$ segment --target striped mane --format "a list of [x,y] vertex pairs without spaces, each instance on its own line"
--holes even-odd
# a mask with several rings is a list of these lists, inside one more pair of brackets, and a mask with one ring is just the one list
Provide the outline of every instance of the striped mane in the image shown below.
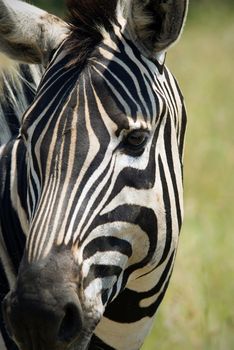
[[41,79],[43,72],[43,68],[38,65],[33,65],[14,63],[5,59],[3,55],[0,58],[1,62],[0,67],[0,128],[1,132],[0,137],[0,145],[9,141],[12,137],[17,135],[20,127],[22,117],[27,108],[33,100],[36,93],[37,87]]
[[96,46],[100,43],[103,38],[102,34],[103,30],[109,32],[112,30],[112,25],[116,20],[116,12],[117,0],[67,0],[68,16],[67,21],[69,24],[71,32],[66,43],[67,47],[69,53],[75,53],[75,59],[71,62],[75,64],[80,64],[84,63]]

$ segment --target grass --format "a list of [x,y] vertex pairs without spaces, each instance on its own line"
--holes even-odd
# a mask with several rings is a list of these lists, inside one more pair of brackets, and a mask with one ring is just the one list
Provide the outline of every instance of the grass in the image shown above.
[[221,6],[204,10],[203,15],[197,11],[189,19],[181,42],[168,54],[168,65],[176,75],[186,99],[188,112],[188,126],[185,159],[185,217],[175,269],[169,289],[158,313],[154,327],[143,348],[145,350],[229,350],[234,349],[234,310],[233,306],[234,288],[234,211],[233,207],[234,197],[234,114],[234,76],[233,72],[234,42],[234,17],[228,9]]

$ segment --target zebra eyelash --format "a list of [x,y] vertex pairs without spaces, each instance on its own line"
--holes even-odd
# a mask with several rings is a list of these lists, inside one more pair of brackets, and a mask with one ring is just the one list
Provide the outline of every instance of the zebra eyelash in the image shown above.
[[121,143],[121,148],[123,152],[130,155],[131,156],[138,157],[142,155],[145,149],[145,147],[149,139],[150,135],[149,131],[145,129],[136,129],[129,132],[124,137]]

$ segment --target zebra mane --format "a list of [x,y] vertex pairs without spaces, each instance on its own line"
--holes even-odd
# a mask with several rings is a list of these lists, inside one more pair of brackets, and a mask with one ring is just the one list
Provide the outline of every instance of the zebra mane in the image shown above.
[[112,28],[112,23],[116,21],[116,12],[117,0],[67,0],[66,2],[68,10],[68,15],[67,22],[69,23],[71,31],[67,43],[69,52],[74,53],[75,58],[72,63],[79,64],[84,63],[96,46],[100,43],[103,38],[103,31],[111,32]]
[[1,129],[0,138],[0,145],[6,142],[18,133],[18,130],[20,126],[22,117],[25,111],[34,98],[38,84],[39,84],[43,72],[41,67],[37,65],[20,64],[7,59],[1,55],[0,60],[0,131]]

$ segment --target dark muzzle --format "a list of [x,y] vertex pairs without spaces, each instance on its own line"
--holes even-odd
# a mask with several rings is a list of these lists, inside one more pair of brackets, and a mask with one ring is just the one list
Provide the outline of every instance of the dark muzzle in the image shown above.
[[52,263],[49,267],[44,264],[40,266],[31,266],[25,269],[21,269],[15,290],[8,294],[3,303],[3,313],[6,326],[10,335],[17,343],[21,350],[61,350],[68,349],[72,343],[79,339],[83,324],[83,318],[81,306],[78,298],[75,286],[68,278],[69,273],[65,272],[58,268],[57,263]]

